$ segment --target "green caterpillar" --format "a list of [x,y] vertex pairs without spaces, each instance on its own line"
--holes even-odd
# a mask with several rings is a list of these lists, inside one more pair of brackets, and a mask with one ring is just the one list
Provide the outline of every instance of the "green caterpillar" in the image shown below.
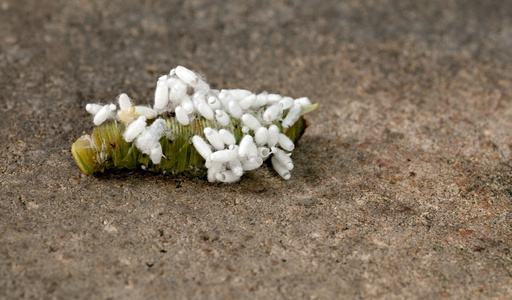
[[[198,120],[187,126],[183,126],[177,122],[175,118],[169,117],[166,121],[168,128],[175,137],[173,141],[164,136],[160,140],[164,157],[159,164],[153,164],[148,155],[143,154],[134,144],[124,141],[122,136],[125,126],[122,122],[112,121],[103,124],[94,129],[91,135],[84,135],[73,144],[71,149],[74,158],[78,166],[85,174],[90,175],[110,169],[122,169],[133,170],[141,168],[149,171],[173,175],[183,174],[194,177],[205,177],[207,170],[205,166],[205,160],[190,143],[190,139],[197,134],[204,136],[203,132],[204,128],[214,125],[206,119]],[[295,143],[301,137],[308,125],[308,121],[301,117],[294,125],[287,130],[285,134]],[[239,143],[242,136],[241,125],[233,118],[231,122],[234,136]]]
[[308,125],[303,115],[316,109],[319,104],[313,104],[306,98],[294,99],[273,94],[262,93],[257,95],[245,90],[212,90],[205,81],[194,72],[183,67],[179,66],[166,75],[160,77],[157,83],[154,107],[133,106],[131,100],[123,93],[118,98],[120,110],[114,104],[104,105],[88,104],[86,108],[94,117],[94,122],[97,126],[91,134],[82,136],[72,146],[72,154],[78,166],[84,173],[90,175],[110,169],[123,169],[132,170],[140,168],[149,171],[173,175],[184,174],[195,177],[207,177],[209,181],[233,182],[239,180],[243,173],[259,167],[270,155],[274,169],[285,179],[289,179],[293,165],[290,156],[296,142],[301,137]]

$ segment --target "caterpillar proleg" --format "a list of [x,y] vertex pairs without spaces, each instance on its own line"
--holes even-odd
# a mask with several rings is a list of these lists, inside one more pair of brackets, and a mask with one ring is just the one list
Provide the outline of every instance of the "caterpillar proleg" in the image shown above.
[[75,161],[83,172],[90,175],[110,169],[141,169],[173,175],[182,173],[197,177],[206,177],[209,181],[234,182],[238,181],[244,172],[256,169],[270,156],[274,168],[280,176],[288,181],[293,164],[290,157],[296,142],[303,134],[308,124],[303,115],[317,108],[319,104],[311,104],[308,98],[303,97],[295,100],[275,94],[262,93],[257,95],[249,91],[240,89],[219,91],[211,88],[200,75],[179,65],[168,74],[158,78],[153,108],[141,106],[132,106],[132,100],[125,94],[121,94],[118,98],[120,109],[116,111],[117,106],[113,104],[102,105],[90,104],[86,106],[87,111],[93,115],[96,127],[91,134],[82,136],[72,146],[72,151]]

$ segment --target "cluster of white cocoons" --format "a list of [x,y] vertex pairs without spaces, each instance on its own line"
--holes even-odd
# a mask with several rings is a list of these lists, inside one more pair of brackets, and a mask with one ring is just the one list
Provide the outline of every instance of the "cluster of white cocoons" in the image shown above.
[[[169,136],[164,119],[158,116],[174,112],[177,122],[186,127],[195,119],[200,117],[210,120],[215,126],[204,128],[204,137],[196,134],[190,141],[204,160],[208,170],[207,177],[210,182],[237,182],[246,171],[253,170],[261,166],[270,155],[273,167],[280,176],[287,180],[291,177],[290,171],[295,167],[290,157],[295,145],[274,123],[280,121],[283,128],[290,128],[299,118],[304,107],[312,104],[306,97],[295,99],[274,94],[263,93],[257,94],[241,89],[212,90],[200,75],[182,66],[178,66],[167,75],[161,76],[157,82],[153,108],[142,106],[134,106],[127,94],[122,94],[118,97],[119,111],[114,104],[101,105],[88,104],[85,109],[94,116],[94,124],[99,125],[109,119],[120,120],[127,125],[122,137],[128,142],[133,142],[140,151],[148,155],[154,164],[159,164],[163,156],[159,140],[165,135]],[[232,131],[231,118],[239,120],[244,135],[238,145]],[[147,120],[157,118],[151,125],[147,126]],[[285,110],[287,115],[283,117]]]

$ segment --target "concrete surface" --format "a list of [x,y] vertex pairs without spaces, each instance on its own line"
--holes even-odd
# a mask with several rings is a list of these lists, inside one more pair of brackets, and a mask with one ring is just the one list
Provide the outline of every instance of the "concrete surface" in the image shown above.
[[[441,299],[512,299],[512,2],[467,0],[375,1],[63,1],[0,1],[0,299],[239,299],[243,298],[310,299]],[[265,90],[295,97],[307,96],[322,106],[308,117],[311,125],[293,155],[296,165],[290,181],[283,181],[267,166],[252,173],[236,184],[209,184],[205,180],[147,174],[115,172],[92,178],[81,174],[70,153],[71,143],[94,126],[84,108],[88,102],[108,102],[124,91],[140,103],[151,103],[156,79],[178,63],[200,71],[215,88],[244,88],[259,92]]]

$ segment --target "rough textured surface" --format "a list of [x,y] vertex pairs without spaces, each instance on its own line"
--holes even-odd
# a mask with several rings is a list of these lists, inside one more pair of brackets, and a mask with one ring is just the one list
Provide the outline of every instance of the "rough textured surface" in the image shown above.
[[[363,298],[485,298],[504,299],[512,297],[512,50],[512,1],[390,1],[216,1],[49,1],[0,1],[0,187],[0,298],[73,298],[88,295],[90,299],[169,298]],[[136,173],[111,173],[95,178],[82,175],[69,152],[73,141],[94,127],[83,106],[90,102],[108,102],[124,91],[140,103],[151,103],[157,77],[179,63],[200,71],[215,88],[245,88],[257,92],[265,90],[295,97],[307,96],[322,106],[308,117],[311,125],[293,155],[296,165],[290,181],[283,181],[268,166],[252,173],[236,184],[210,184],[203,180]]]

